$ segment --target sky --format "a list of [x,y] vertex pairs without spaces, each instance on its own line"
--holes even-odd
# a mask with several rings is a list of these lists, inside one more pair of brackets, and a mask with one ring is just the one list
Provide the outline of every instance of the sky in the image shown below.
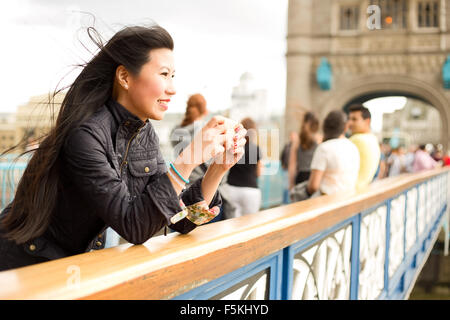
[[384,97],[372,99],[364,103],[363,105],[370,110],[371,114],[371,127],[374,132],[381,132],[383,123],[382,119],[384,113],[392,113],[396,111],[404,108],[407,102],[407,98],[400,96],[390,96],[388,97]]
[[86,27],[94,26],[107,41],[112,35],[126,25],[157,23],[169,31],[174,39],[175,47],[174,51],[176,75],[175,82],[177,93],[169,107],[169,112],[184,112],[188,95],[199,92],[206,96],[210,111],[219,111],[230,107],[232,88],[238,84],[240,76],[245,72],[253,73],[257,88],[266,89],[271,113],[283,114],[285,103],[286,69],[285,55],[286,51],[287,0],[145,0],[112,1],[100,0],[53,0],[16,0],[2,3],[0,15],[0,35],[2,39],[0,58],[3,75],[0,79],[1,97],[0,112],[14,112],[17,106],[27,102],[30,97],[53,91],[58,84],[69,85],[79,72],[74,66],[90,59],[93,55],[86,48],[94,49],[86,34]]

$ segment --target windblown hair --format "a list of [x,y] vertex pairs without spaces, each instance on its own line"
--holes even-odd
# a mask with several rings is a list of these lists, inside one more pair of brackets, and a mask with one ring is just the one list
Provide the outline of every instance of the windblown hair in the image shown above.
[[185,115],[183,120],[181,124],[181,128],[187,126],[191,124],[200,117],[207,113],[207,104],[206,100],[203,95],[199,94],[193,94],[195,95],[190,96],[187,102],[187,105]]
[[[97,31],[91,27],[87,29],[89,37],[98,47],[99,51],[89,62],[78,66],[83,68],[81,72],[68,90],[62,103],[55,123],[50,132],[42,137],[39,147],[22,153],[34,152],[17,187],[17,191],[9,212],[0,220],[0,228],[4,230],[7,238],[19,244],[42,235],[48,227],[57,204],[58,196],[60,169],[60,154],[64,143],[71,131],[83,123],[97,110],[104,105],[111,96],[117,67],[122,65],[133,75],[137,76],[140,72],[142,66],[150,60],[150,51],[154,49],[165,48],[173,50],[173,40],[167,31],[158,25],[147,27],[140,26],[126,27],[117,33],[104,45]],[[51,108],[56,95],[68,87],[55,91],[49,102]],[[6,151],[3,155],[24,146],[23,142]]]
[[300,141],[300,145],[303,150],[308,150],[313,147],[314,143],[315,145],[315,140],[314,135],[318,132],[319,128],[319,121],[315,114],[311,112],[307,112],[304,116],[302,125],[301,130],[299,136]]

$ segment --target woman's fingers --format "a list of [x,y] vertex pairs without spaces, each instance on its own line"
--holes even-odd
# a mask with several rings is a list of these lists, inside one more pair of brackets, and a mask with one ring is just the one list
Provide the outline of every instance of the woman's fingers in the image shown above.
[[[222,116],[214,116],[203,129],[202,146],[204,162],[208,160],[212,157],[221,158],[228,164],[234,164],[241,158],[244,153],[244,147],[246,143],[245,137],[247,133],[247,130],[240,123]],[[222,153],[224,154],[218,157]]]
[[211,119],[206,125],[206,127],[211,128],[216,127],[220,125],[224,125],[227,129],[235,129],[239,124],[235,121],[231,119],[218,115],[211,118]]
[[223,124],[225,123],[226,119],[225,117],[217,115],[211,118],[206,125],[206,127],[211,128],[212,128],[218,125]]
[[225,149],[223,145],[219,144],[215,146],[213,154],[213,157],[217,156],[217,155],[225,152]]
[[238,133],[228,130],[222,134],[221,130],[223,129],[218,127],[218,129],[214,128],[208,129],[210,136],[214,135],[217,138],[216,143],[219,143],[223,145],[227,150],[230,149],[232,150],[238,146],[240,146],[244,145],[246,141],[244,137],[246,136],[247,130],[243,129],[238,132]]

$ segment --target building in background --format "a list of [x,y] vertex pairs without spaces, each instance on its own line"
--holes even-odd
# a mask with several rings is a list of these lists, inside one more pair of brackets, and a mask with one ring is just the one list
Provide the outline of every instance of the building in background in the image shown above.
[[257,87],[255,79],[251,73],[246,72],[241,75],[239,84],[232,89],[231,106],[228,112],[228,117],[235,120],[239,121],[247,117],[250,117],[257,122],[267,121],[270,117],[270,112],[268,108],[267,97],[267,89],[262,89]]
[[56,119],[60,109],[64,97],[64,93],[60,93],[51,100],[52,103],[49,104],[50,98],[48,95],[42,95],[31,97],[28,103],[18,106],[16,114],[16,141],[18,142],[23,138],[31,144],[35,144],[35,141],[47,134],[56,122]]
[[0,113],[0,153],[14,146],[16,142],[16,134],[15,117],[15,113]]
[[[374,98],[390,96],[406,96],[425,101],[434,107],[439,113],[440,128],[439,137],[446,148],[450,139],[450,60],[448,56],[450,46],[450,0],[289,0],[287,47],[287,83],[284,140],[292,129],[298,132],[303,114],[310,110],[316,111],[322,119],[332,110],[344,108],[354,102],[362,103]],[[437,127],[436,123],[430,123],[429,126]]]
[[[0,152],[2,152],[13,146],[17,145],[23,139],[31,144],[35,144],[36,140],[48,133],[51,128],[56,121],[56,117],[59,111],[64,94],[58,94],[51,105],[49,105],[49,95],[44,95],[34,96],[25,104],[18,106],[16,113],[4,114],[0,114]],[[18,150],[16,152],[23,152],[26,148]]]
[[439,112],[430,105],[420,100],[408,98],[405,107],[392,113],[385,113],[383,116],[383,124],[382,139],[387,142],[388,139],[395,135],[396,132],[401,133],[400,142],[403,145],[407,147],[411,144],[421,145],[430,143],[436,145],[442,142],[440,134],[441,130],[441,122]]

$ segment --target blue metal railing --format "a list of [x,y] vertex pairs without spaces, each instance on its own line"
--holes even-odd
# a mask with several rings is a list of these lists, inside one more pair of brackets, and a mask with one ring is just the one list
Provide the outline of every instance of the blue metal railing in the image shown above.
[[282,170],[281,165],[279,161],[268,161],[264,163],[264,167],[262,175],[258,179],[258,186],[261,191],[262,195],[262,201],[261,208],[265,209],[282,205],[285,201],[285,193],[288,188],[288,176],[287,171]]
[[1,195],[0,202],[0,211],[13,200],[17,184],[25,169],[27,164],[26,162],[19,162],[15,163],[11,162],[0,163],[0,187],[1,185],[0,194]]
[[293,244],[237,270],[176,297],[175,299],[369,299],[404,299],[408,298],[417,277],[425,263],[442,226],[448,224],[448,194],[449,173],[445,172],[405,190],[367,210],[360,212],[348,219],[326,230]]

